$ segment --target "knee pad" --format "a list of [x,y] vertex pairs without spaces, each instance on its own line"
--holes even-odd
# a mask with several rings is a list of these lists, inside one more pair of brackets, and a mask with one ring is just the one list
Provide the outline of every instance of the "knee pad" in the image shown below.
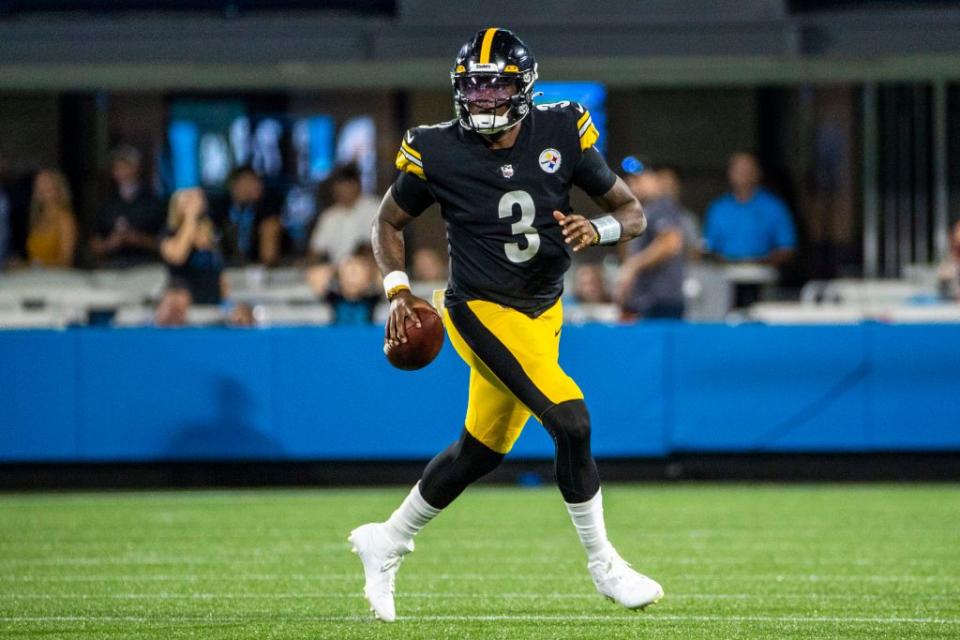
[[591,430],[590,419],[585,402],[579,399],[562,402],[545,411],[541,418],[543,424],[552,434],[563,435],[570,439],[577,440],[589,440]]

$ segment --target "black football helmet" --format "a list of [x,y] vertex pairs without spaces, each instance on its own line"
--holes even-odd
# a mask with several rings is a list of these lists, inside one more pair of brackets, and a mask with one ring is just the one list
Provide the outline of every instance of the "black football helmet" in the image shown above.
[[[537,77],[537,64],[532,53],[522,41],[509,30],[494,28],[488,28],[480,31],[462,47],[456,58],[451,74],[454,99],[454,109],[462,127],[486,135],[496,134],[516,126],[533,108],[533,87]],[[504,105],[509,106],[503,114],[498,113]],[[475,112],[470,111],[471,104]]]

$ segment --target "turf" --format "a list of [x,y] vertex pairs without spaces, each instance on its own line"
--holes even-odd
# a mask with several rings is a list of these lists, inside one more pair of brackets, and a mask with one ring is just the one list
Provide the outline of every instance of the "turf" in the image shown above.
[[398,581],[397,624],[374,623],[361,594],[361,571],[344,538],[354,525],[385,517],[405,494],[404,489],[0,495],[0,636],[7,638],[311,638],[683,638],[960,638],[960,486],[611,485],[604,489],[610,535],[625,557],[666,586],[665,600],[644,612],[628,612],[597,596],[587,575],[583,555],[557,493],[552,489],[473,488],[417,537],[418,550],[404,561]]

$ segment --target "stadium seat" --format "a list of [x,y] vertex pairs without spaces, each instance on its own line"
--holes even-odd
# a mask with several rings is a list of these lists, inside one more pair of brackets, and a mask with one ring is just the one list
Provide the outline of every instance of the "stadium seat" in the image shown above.
[[312,304],[310,305],[258,305],[254,310],[254,316],[259,326],[293,326],[316,325],[326,325],[332,323],[333,315],[331,307],[326,304]]

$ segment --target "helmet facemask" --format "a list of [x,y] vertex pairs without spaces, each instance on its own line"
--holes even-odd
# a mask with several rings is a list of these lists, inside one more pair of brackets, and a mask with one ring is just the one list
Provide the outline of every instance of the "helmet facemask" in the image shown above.
[[463,127],[484,135],[493,135],[507,130],[517,125],[529,112],[532,105],[532,87],[537,75],[535,70],[517,74],[489,73],[452,73],[455,107],[460,123]]

